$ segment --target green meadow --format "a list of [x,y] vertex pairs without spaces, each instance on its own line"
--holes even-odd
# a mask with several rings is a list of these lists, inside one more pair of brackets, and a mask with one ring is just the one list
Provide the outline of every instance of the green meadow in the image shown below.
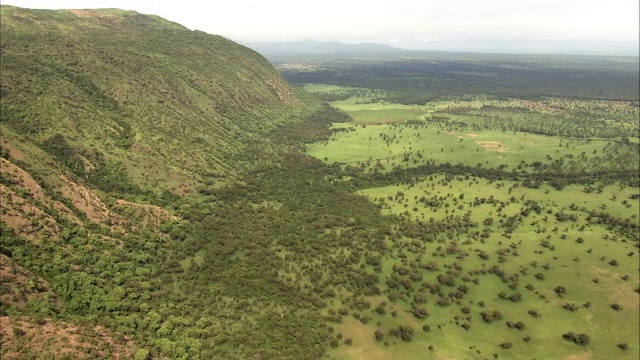
[[[611,358],[632,359],[638,356],[638,348],[625,352],[615,346],[621,342],[632,343],[639,330],[638,296],[634,289],[638,282],[636,245],[611,231],[604,225],[591,223],[585,214],[606,205],[605,213],[612,216],[629,217],[637,225],[638,200],[633,200],[631,210],[621,203],[638,194],[637,189],[623,189],[613,186],[606,187],[595,197],[574,186],[558,191],[548,186],[533,190],[516,187],[510,182],[488,183],[483,178],[456,179],[438,175],[415,184],[368,189],[358,192],[381,206],[383,213],[404,218],[414,222],[445,221],[449,217],[470,213],[471,221],[478,224],[481,235],[436,238],[430,242],[407,238],[391,242],[392,252],[384,258],[384,273],[394,274],[393,266],[403,265],[412,270],[412,265],[429,262],[446,271],[421,270],[421,282],[439,284],[438,277],[455,267],[459,267],[456,284],[466,284],[470,288],[463,300],[444,305],[437,305],[438,296],[421,288],[410,291],[413,298],[407,302],[386,300],[388,314],[381,315],[372,310],[365,313],[372,318],[366,325],[351,319],[336,327],[346,334],[355,334],[354,346],[337,349],[335,359],[416,359],[432,345],[433,351],[427,350],[428,358],[487,358],[497,353],[499,357],[519,359],[557,359],[572,355],[603,359]],[[414,327],[416,335],[410,343],[393,337],[377,342],[372,334],[377,329],[387,330],[405,324]],[[564,340],[558,334],[578,331],[587,333],[592,341],[585,348]],[[539,213],[532,212],[510,233],[505,223],[533,203],[540,207]],[[424,295],[430,315],[421,321],[411,314],[416,295]],[[481,311],[496,309],[502,314],[502,320],[490,323],[482,321]],[[496,266],[509,279],[505,282],[497,274],[482,273]],[[576,220],[559,220],[555,215],[559,212],[575,214]],[[524,330],[509,328],[507,321],[525,323]],[[560,285],[567,291],[561,297],[553,290]],[[519,293],[522,298],[514,302],[508,298]],[[491,199],[491,203],[477,204],[478,199]],[[575,310],[564,309],[565,304],[575,304]],[[504,343],[513,344],[511,349],[499,348]],[[421,330],[425,324],[431,325],[431,332]],[[613,304],[619,304],[623,310],[612,310]],[[435,201],[426,205],[422,197]],[[456,289],[455,285],[445,287],[447,291]],[[539,316],[533,317],[529,310],[535,310]],[[465,323],[470,325],[469,330],[460,326]],[[388,315],[397,310],[397,316]],[[373,308],[380,304],[372,301]]]
[[[475,132],[471,129],[464,131],[449,131],[430,124],[398,124],[362,125],[341,123],[334,127],[334,134],[329,141],[310,145],[306,153],[330,163],[338,163],[346,165],[361,166],[371,169],[377,166],[387,171],[397,167],[414,167],[434,160],[440,162],[459,163],[470,166],[505,167],[509,170],[516,168],[523,163],[546,162],[562,159],[577,163],[581,154],[587,159],[596,156],[611,142],[607,140],[588,140],[578,139],[564,140],[559,137],[540,135],[521,132],[505,132],[494,130]],[[342,131],[338,129],[347,129],[356,131]]]
[[[331,301],[325,316],[335,318],[336,346],[326,358],[333,359],[491,359],[636,359],[640,353],[636,340],[640,331],[638,259],[639,187],[606,176],[606,172],[625,171],[632,173],[637,159],[637,137],[626,137],[627,130],[637,131],[637,109],[628,104],[549,99],[538,101],[485,99],[480,97],[436,102],[423,105],[406,105],[383,102],[378,92],[362,93],[330,103],[352,116],[353,122],[333,124],[330,140],[307,145],[307,153],[329,164],[357,170],[374,185],[378,174],[391,174],[403,170],[412,177],[355,190],[375,204],[383,215],[397,220],[403,236],[388,236],[387,251],[367,259],[367,271],[384,279],[379,294]],[[436,173],[420,176],[420,167],[446,163],[503,172],[504,177]],[[590,181],[561,184],[543,180],[533,186],[522,180],[547,171],[572,177],[575,173],[602,174]],[[334,86],[306,86],[310,92],[334,92],[347,91]],[[346,311],[344,305],[356,302],[356,311]]]

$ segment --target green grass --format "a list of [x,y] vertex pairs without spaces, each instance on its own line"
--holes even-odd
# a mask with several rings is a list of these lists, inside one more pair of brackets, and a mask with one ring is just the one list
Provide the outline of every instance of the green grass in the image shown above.
[[[573,159],[583,153],[592,155],[594,151],[599,152],[609,143],[603,140],[585,141],[575,140],[563,141],[562,138],[523,133],[510,133],[498,131],[471,132],[474,130],[458,132],[448,132],[433,126],[395,125],[378,125],[354,126],[355,132],[336,132],[328,142],[317,143],[308,146],[307,153],[328,163],[348,164],[353,166],[365,164],[366,168],[373,169],[378,161],[387,172],[395,167],[414,167],[435,160],[442,163],[461,164],[472,166],[479,164],[485,167],[507,166],[507,171],[516,168],[522,163],[548,162],[569,156]],[[563,147],[558,147],[562,141]]]
[[[450,214],[463,215],[469,208],[457,209],[457,205],[471,202],[476,198],[491,197],[508,203],[513,196],[518,202],[505,207],[502,213],[511,216],[519,212],[521,206],[516,204],[531,200],[552,208],[567,209],[574,205],[589,211],[599,211],[621,219],[627,219],[639,225],[640,221],[636,211],[640,200],[631,199],[632,195],[640,193],[637,188],[627,187],[620,187],[616,185],[603,186],[600,193],[585,193],[585,186],[577,185],[570,185],[560,190],[555,189],[547,184],[538,189],[525,188],[513,181],[489,181],[485,179],[473,177],[448,179],[443,175],[437,175],[413,185],[397,185],[361,190],[357,193],[365,195],[377,203],[382,199],[395,196],[399,192],[404,192],[406,202],[396,202],[386,205],[382,212],[386,214],[400,214],[409,208],[419,207],[420,211],[412,213],[412,218],[423,221],[433,217],[440,221]],[[446,201],[442,203],[450,209],[445,213],[442,209],[425,207],[419,200],[422,196],[431,197],[445,197]],[[492,210],[493,206],[486,204],[482,204],[473,209],[472,219],[477,222],[482,222]],[[464,200],[457,200],[455,196],[464,196]]]
[[402,122],[403,123],[409,120],[421,120],[425,113],[419,109],[382,109],[380,110],[353,110],[348,113],[353,117],[353,122],[357,124],[382,124]]
[[[440,223],[446,227],[455,219],[467,218],[477,225],[470,231],[450,230],[423,237],[390,238],[387,242],[389,250],[382,255],[379,275],[388,280],[397,265],[415,269],[416,264],[434,261],[441,267],[435,271],[420,270],[423,279],[415,282],[413,290],[399,291],[400,298],[392,302],[388,297],[396,290],[383,285],[383,295],[371,298],[371,308],[359,312],[371,318],[367,325],[349,316],[335,328],[354,340],[354,345],[342,345],[328,354],[329,359],[411,359],[428,357],[445,359],[502,357],[517,359],[557,359],[572,355],[604,359],[608,358],[635,359],[640,351],[635,338],[640,331],[640,314],[638,308],[637,234],[621,233],[614,227],[589,221],[589,212],[597,212],[640,226],[638,188],[613,184],[569,185],[559,190],[545,183],[535,189],[521,186],[521,182],[439,174],[402,184],[357,190],[380,208],[381,214],[423,226]],[[612,139],[570,138],[496,129],[509,121],[516,122],[535,115],[542,121],[559,114],[569,119],[579,113],[609,117],[609,121],[633,127],[636,110],[622,103],[552,100],[534,102],[514,99],[506,101],[481,99],[444,101],[420,107],[385,103],[367,103],[367,98],[353,97],[331,103],[353,116],[353,123],[334,124],[334,133],[329,140],[307,146],[307,153],[326,162],[363,168],[366,173],[377,168],[385,172],[434,162],[498,168],[526,173],[538,171],[531,164],[537,162],[569,171],[590,171],[629,165],[614,158],[634,154],[633,148],[621,149]],[[462,301],[444,307],[434,304],[439,297],[419,288],[421,282],[435,283],[455,262],[462,267],[455,283],[468,285],[470,289]],[[374,330],[386,332],[401,325],[411,325],[415,331],[414,341],[406,342],[388,334],[381,343],[374,340]],[[413,295],[425,293],[430,314],[426,320],[418,320],[411,313]],[[494,275],[483,275],[477,270],[486,270],[498,265],[507,275],[518,275],[514,287]],[[569,332],[589,334],[590,345],[581,346],[565,341],[561,335]],[[504,319],[490,324],[483,322],[479,312],[499,308]],[[470,329],[466,330],[455,324],[458,316],[471,316]],[[522,301],[513,302],[499,298],[500,291],[506,294],[522,293]],[[525,330],[509,329],[505,321],[524,321]],[[387,301],[387,313],[381,316],[372,310],[382,301]],[[414,119],[413,114],[418,114],[427,122],[422,125],[401,124]],[[561,298],[552,290],[561,284],[568,293]],[[581,307],[574,312],[561,308],[567,302]],[[520,215],[531,204],[537,204],[541,209]],[[477,279],[478,285],[461,279],[461,273]],[[530,308],[539,311],[543,317],[533,318],[527,312]],[[623,342],[633,345],[625,352],[616,346]],[[610,308],[612,303],[625,304],[620,312]],[[514,347],[508,351],[498,346],[510,341]],[[424,323],[431,325],[432,331],[425,334],[421,328]],[[557,212],[571,216],[574,220],[556,218]],[[506,225],[510,218],[519,219],[511,228]],[[461,312],[463,305],[471,309],[468,315]],[[536,278],[535,273],[543,274],[544,280]],[[525,289],[526,283],[534,286],[533,290]],[[390,315],[392,310],[398,311],[397,318]],[[448,255],[445,248],[457,249]],[[521,339],[526,336],[532,337],[528,343]],[[445,286],[444,293],[456,289]],[[548,131],[565,131],[560,127]],[[498,117],[502,122],[490,122]],[[509,251],[501,257],[498,252]]]
[[[456,262],[463,266],[464,272],[499,265],[508,273],[519,273],[519,288],[524,300],[514,303],[497,297],[500,290],[508,294],[515,292],[494,276],[480,276],[480,285],[471,287],[461,304],[470,307],[471,327],[468,332],[452,323],[455,316],[466,316],[456,304],[445,307],[435,306],[433,296],[426,293],[429,299],[426,305],[431,314],[426,320],[417,320],[410,314],[402,314],[411,308],[404,302],[390,303],[400,314],[397,318],[365,311],[373,319],[367,326],[351,320],[337,327],[345,332],[345,337],[355,333],[356,338],[369,342],[342,347],[332,353],[335,358],[356,359],[366,353],[369,359],[415,359],[430,345],[436,347],[433,354],[445,358],[466,358],[478,356],[476,349],[485,357],[495,352],[505,357],[517,359],[544,358],[559,358],[589,350],[595,359],[606,359],[612,354],[621,359],[633,359],[639,355],[637,346],[625,352],[615,346],[621,342],[633,343],[639,331],[638,295],[633,289],[638,286],[637,251],[632,244],[600,225],[589,225],[585,220],[584,211],[577,211],[577,222],[558,222],[545,211],[567,211],[573,203],[592,211],[601,202],[612,204],[621,202],[610,200],[614,195],[621,199],[637,193],[637,189],[605,187],[594,201],[588,201],[592,196],[572,186],[560,191],[551,188],[531,189],[514,188],[507,193],[514,183],[489,183],[481,179],[447,179],[441,174],[413,185],[400,185],[359,191],[376,203],[401,191],[405,194],[397,201],[386,200],[382,212],[401,216],[408,210],[412,221],[426,222],[432,217],[438,220],[470,211],[472,220],[481,223],[485,217],[494,217],[496,222],[486,227],[492,234],[481,242],[470,237],[446,238],[433,244],[425,244],[424,254],[403,251],[411,259],[434,260],[442,266]],[[540,214],[531,213],[508,239],[502,235],[497,220],[517,214],[527,200],[533,200],[543,208]],[[414,340],[408,343],[387,335],[390,345],[376,344],[373,335],[379,320],[384,328],[392,328],[402,324],[413,326],[417,332]],[[451,246],[454,242],[469,255],[462,260],[429,256],[437,245]],[[581,347],[563,340],[560,335],[568,331],[588,333],[592,341],[587,347]],[[413,239],[405,239],[392,246],[393,251],[385,257],[384,274],[392,273],[391,266],[400,262],[396,252]],[[608,206],[606,212],[613,216],[628,217],[638,213],[640,204],[634,199],[632,208]],[[474,198],[490,197],[509,204],[511,195],[517,199],[499,212],[496,205],[472,206]],[[485,309],[500,309],[504,319],[491,324],[484,323],[478,314]],[[447,199],[438,209],[426,208],[414,198],[424,196]],[[509,255],[504,262],[497,261],[496,250],[507,248],[509,244],[516,244],[518,256]],[[560,307],[568,302],[581,305],[587,302],[592,304],[589,309],[581,308],[573,313]],[[526,325],[525,330],[508,329],[504,321],[523,321]],[[437,282],[435,276],[443,272],[424,272],[423,281]],[[567,288],[567,294],[561,298],[552,291],[558,284]],[[549,233],[554,250],[541,247],[540,243]],[[537,309],[543,316],[536,319],[527,314],[528,309]],[[484,260],[473,253],[477,249],[487,252],[490,259]],[[608,307],[613,303],[624,303],[622,312],[617,312]],[[500,349],[497,345],[507,341],[514,343],[511,350]],[[431,333],[423,333],[421,326],[426,323],[432,326]],[[537,272],[544,272],[545,280],[539,280],[533,276]],[[528,282],[536,288],[531,292],[523,288]],[[528,335],[533,339],[527,344],[521,339]],[[607,263],[612,259],[619,261],[616,267]],[[547,271],[540,267],[545,263],[551,265]],[[631,276],[627,281],[620,279],[624,274]],[[369,333],[365,339],[359,332]],[[528,268],[524,275],[518,271]],[[544,300],[535,294],[546,295]],[[477,306],[483,300],[484,307]],[[529,264],[536,261],[535,268]]]

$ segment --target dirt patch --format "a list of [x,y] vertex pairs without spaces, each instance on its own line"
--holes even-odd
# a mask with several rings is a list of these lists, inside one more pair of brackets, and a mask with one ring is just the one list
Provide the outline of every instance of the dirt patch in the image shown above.
[[41,200],[44,199],[44,191],[40,186],[27,172],[3,158],[0,158],[0,167],[2,171],[3,176],[8,178],[13,183],[28,190],[31,195],[32,196]]
[[60,228],[55,220],[39,208],[29,203],[26,199],[4,185],[0,184],[0,210],[2,217],[2,221],[14,230],[18,234],[25,237],[30,240],[36,242],[44,238],[56,237],[60,232]]
[[95,10],[79,10],[71,9],[67,11],[79,17],[90,18],[110,18],[115,19],[116,17],[115,15],[107,14],[106,13]]
[[563,357],[563,360],[585,360],[589,359],[593,355],[592,352],[588,351],[584,351],[586,352],[583,352]]
[[637,311],[640,307],[640,295],[634,291],[632,284],[626,283],[619,283],[620,274],[613,271],[595,266],[591,267],[591,273],[599,277],[600,279],[605,281],[610,287],[607,292],[607,299],[612,303],[617,303],[624,309],[629,309]]
[[58,309],[62,309],[62,304],[56,294],[51,291],[51,285],[43,279],[31,273],[19,265],[12,259],[0,253],[0,282],[3,290],[0,294],[0,302],[6,306],[23,311],[27,310],[28,303],[32,300],[48,298],[48,302]]
[[164,220],[171,220],[178,218],[165,209],[158,206],[146,204],[142,204],[131,202],[123,199],[119,199],[115,201],[117,204],[128,205],[142,209],[147,213]]
[[488,151],[505,152],[510,148],[502,146],[501,142],[493,141],[476,141],[474,142],[481,146],[486,150]]
[[159,233],[158,229],[164,222],[172,220],[177,220],[178,218],[165,209],[154,205],[136,203],[127,201],[123,199],[116,200],[116,206],[112,207],[113,211],[124,215],[132,225],[132,230],[136,231],[140,229],[147,229],[153,232]]
[[465,134],[465,136],[470,137],[476,137],[479,135],[472,133],[467,133],[469,134]]
[[55,210],[69,218],[74,222],[79,224],[80,220],[74,215],[72,211],[60,202],[54,200],[46,194],[43,188],[34,180],[32,176],[21,168],[4,159],[0,159],[1,167],[3,176],[6,178],[18,188],[26,190],[29,201],[37,200],[54,208]]
[[[26,157],[25,156],[24,152],[9,142],[5,139],[1,137],[0,138],[0,146],[2,146],[2,148],[7,149],[11,158],[13,158],[17,160],[22,160]],[[3,171],[4,173],[4,169],[3,167]]]
[[130,151],[135,154],[140,153],[146,150],[144,147],[137,142],[133,144],[132,144],[128,151]]
[[53,200],[30,174],[6,159],[0,159],[2,173],[7,185],[1,185],[0,200],[3,221],[20,234],[27,236],[31,241],[58,234],[60,230],[55,219],[49,215],[51,211],[46,208],[53,209],[60,215],[65,217],[75,223],[80,224],[79,220],[72,211],[60,202]]
[[29,317],[5,317],[0,317],[0,344],[2,348],[2,356],[4,360],[28,358],[65,358],[84,359],[107,358],[118,359],[131,358],[135,350],[133,343],[129,337],[119,336],[122,340],[116,340],[115,336],[101,327],[77,326],[73,324],[64,322],[54,322],[48,319],[37,321]]
[[288,87],[284,82],[276,78],[264,79],[264,81],[268,85],[274,90],[281,101],[290,106],[299,104],[297,100],[290,91]]
[[98,222],[104,222],[112,215],[105,205],[94,192],[87,187],[76,182],[64,175],[60,175],[60,177],[67,186],[61,189],[62,195],[71,200],[75,207],[83,212],[90,220]]

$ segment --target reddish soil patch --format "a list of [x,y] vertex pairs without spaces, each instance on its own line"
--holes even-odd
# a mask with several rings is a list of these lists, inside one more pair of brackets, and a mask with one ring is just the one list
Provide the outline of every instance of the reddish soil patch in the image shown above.
[[67,198],[71,200],[75,207],[84,212],[89,219],[96,222],[104,222],[112,215],[105,205],[93,191],[87,187],[76,182],[64,175],[60,175],[60,177],[67,186],[61,189],[62,194]]
[[77,326],[71,323],[59,322],[54,322],[50,320],[37,320],[27,317],[6,317],[0,317],[0,344],[2,348],[2,360],[8,360],[30,358],[60,358],[91,359],[107,357],[114,359],[131,358],[134,351],[133,343],[129,338],[120,336],[120,340],[116,340],[113,334],[100,327]]
[[487,151],[506,152],[508,149],[508,147],[503,147],[500,142],[494,141],[476,141],[474,142],[481,146]]
[[[2,137],[0,137],[0,144],[3,148],[8,150],[9,154],[10,157],[15,159],[18,160],[22,160],[26,157],[25,156],[24,152],[17,147],[12,144]],[[4,173],[4,168],[3,171]]]
[[4,185],[0,184],[0,211],[3,222],[13,229],[18,234],[23,236],[32,241],[38,241],[43,238],[54,237],[61,232],[56,220],[37,207],[31,204],[25,199]]
[[0,294],[0,303],[15,309],[26,310],[28,302],[33,299],[48,297],[51,304],[55,304],[54,306],[61,309],[62,305],[55,293],[51,292],[51,285],[43,279],[34,275],[19,265],[12,259],[0,253],[0,282],[3,290]]
[[116,200],[116,206],[112,208],[113,211],[123,214],[132,214],[126,218],[133,225],[132,230],[136,231],[139,229],[147,229],[153,232],[160,234],[158,229],[164,222],[177,219],[177,217],[172,214],[167,210],[157,206],[145,204],[141,204],[127,201],[123,199]]
[[79,17],[83,17],[87,18],[91,17],[98,18],[116,18],[116,16],[95,10],[79,10],[71,9],[66,11],[70,12]]
[[585,360],[589,359],[593,355],[591,352],[587,351],[567,356],[562,359],[565,360]]

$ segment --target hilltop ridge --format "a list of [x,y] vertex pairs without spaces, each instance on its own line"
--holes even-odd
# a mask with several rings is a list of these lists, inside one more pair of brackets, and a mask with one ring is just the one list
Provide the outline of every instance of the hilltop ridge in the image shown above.
[[[230,158],[243,151],[246,141],[285,123],[299,121],[300,117],[318,106],[313,99],[290,87],[261,55],[222,37],[189,30],[159,17],[114,9],[96,10],[31,10],[2,6],[2,123],[7,140],[25,136],[53,156],[67,146],[79,155],[65,159],[71,168],[96,168],[117,160],[133,183],[147,189],[161,187],[173,192],[189,191],[204,180],[201,168],[220,177],[232,177],[239,164]],[[140,166],[147,166],[175,174],[175,179],[156,177],[142,178]],[[76,174],[84,176],[86,171],[77,170]]]

